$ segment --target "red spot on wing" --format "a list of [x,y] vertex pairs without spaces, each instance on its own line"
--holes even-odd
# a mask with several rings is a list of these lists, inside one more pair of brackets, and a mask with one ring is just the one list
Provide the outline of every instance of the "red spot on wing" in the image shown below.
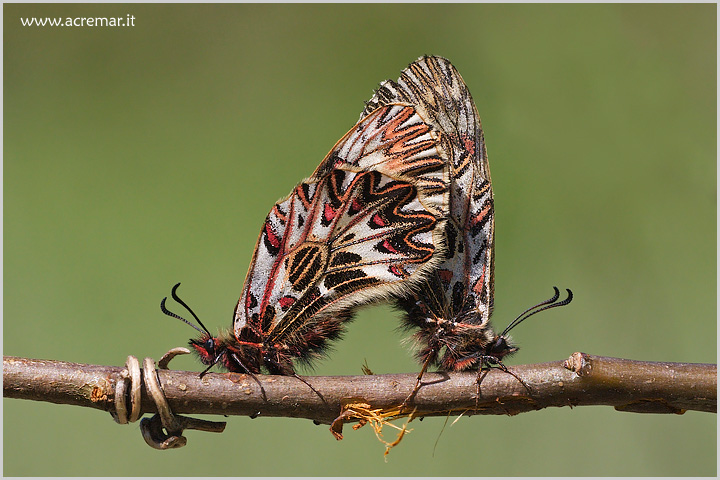
[[387,239],[382,242],[382,248],[383,248],[391,253],[397,254],[398,253],[396,249],[392,246],[388,240]]
[[273,230],[271,224],[267,221],[265,225],[265,230],[266,236],[268,240],[273,247],[277,249],[280,247],[280,240],[279,238]]
[[402,267],[395,265],[393,265],[389,267],[389,271],[394,275],[401,278],[404,278],[408,276],[408,274]]
[[379,227],[383,227],[387,225],[387,222],[386,222],[381,218],[379,214],[376,213],[372,218],[371,221],[373,224]]
[[477,293],[477,294],[481,294],[483,289],[485,278],[486,265],[483,265],[483,272],[473,287],[473,291]]
[[324,218],[329,221],[332,221],[335,217],[337,212],[333,210],[329,203],[326,203],[324,209]]
[[473,227],[478,224],[482,222],[488,214],[491,208],[490,205],[488,205],[474,217],[470,220],[470,225]]
[[462,139],[466,151],[472,156],[475,152],[475,140],[466,136],[463,136]]
[[278,302],[283,309],[286,309],[290,307],[296,300],[294,297],[288,296],[286,296],[279,299]]
[[363,208],[361,203],[356,199],[358,198],[354,198],[352,201],[350,211],[354,213],[357,212],[359,212]]

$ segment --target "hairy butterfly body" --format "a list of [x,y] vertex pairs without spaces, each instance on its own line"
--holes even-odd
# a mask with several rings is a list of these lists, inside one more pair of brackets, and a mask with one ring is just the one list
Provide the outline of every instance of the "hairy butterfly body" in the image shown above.
[[[436,268],[442,257],[449,176],[448,159],[441,133],[421,117],[412,105],[389,103],[371,111],[336,144],[310,178],[300,183],[291,194],[275,204],[263,225],[234,315],[232,330],[213,337],[201,323],[201,337],[190,342],[204,364],[211,367],[217,363],[230,371],[254,374],[266,371],[272,374],[295,375],[294,360],[309,362],[323,353],[329,341],[338,338],[356,306],[403,294]],[[188,308],[176,295],[173,288],[173,298]]]
[[498,365],[504,369],[503,358],[517,351],[507,335],[509,330],[531,315],[545,309],[570,303],[572,296],[570,290],[566,300],[558,302],[559,292],[552,298],[533,307],[517,318],[500,335],[494,332],[489,320],[493,309],[494,283],[494,204],[487,153],[479,116],[467,86],[458,72],[447,59],[427,55],[410,64],[402,73],[397,82],[390,80],[382,82],[360,117],[383,105],[402,102],[412,105],[425,120],[442,133],[446,141],[450,174],[448,216],[445,228],[446,249],[443,260],[410,295],[401,295],[398,304],[406,313],[404,321],[408,328],[418,329],[415,338],[421,346],[417,356],[424,363],[412,396],[417,392],[422,375],[431,363],[447,370],[479,369],[487,365]]

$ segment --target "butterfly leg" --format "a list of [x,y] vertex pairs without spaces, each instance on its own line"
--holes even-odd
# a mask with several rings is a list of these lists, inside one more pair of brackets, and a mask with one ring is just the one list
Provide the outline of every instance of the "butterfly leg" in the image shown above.
[[407,406],[410,401],[415,397],[419,390],[421,386],[422,382],[422,378],[434,356],[434,352],[430,352],[427,356],[422,368],[417,377],[417,380],[413,390],[406,398],[400,406],[400,413],[402,413]]
[[[264,401],[267,401],[267,396],[262,384],[259,380],[256,375],[251,372],[248,368],[244,366],[240,359],[235,353],[231,352],[230,354],[237,363],[245,370],[246,374],[250,376],[258,385],[261,391],[262,396]],[[209,368],[201,374],[201,376],[209,370]]]
[[[210,369],[218,363],[221,359],[225,352],[220,352],[219,355],[218,353],[208,367],[199,374],[199,378],[201,378],[208,373]],[[240,366],[246,370],[247,371],[249,371],[240,361],[237,356],[233,353],[233,356]]]
[[309,383],[303,378],[295,373],[292,367],[292,364],[284,354],[281,354],[275,350],[270,350],[265,353],[263,359],[271,374],[275,374],[291,376],[301,381],[306,385],[325,403],[324,397]]
[[[520,382],[530,395],[532,395],[532,391],[528,385],[517,375],[508,369],[501,360],[496,357],[490,356],[481,356],[481,367],[478,373],[477,382],[477,398],[479,398],[480,392],[480,384],[487,374],[488,371],[493,368],[497,368],[512,376]],[[481,377],[483,371],[487,373]]]
[[301,381],[305,384],[316,394],[317,394],[320,399],[325,403],[326,403],[325,399],[324,398],[320,392],[316,390],[313,386],[302,377],[298,375],[295,373],[293,373],[292,376],[297,379]]

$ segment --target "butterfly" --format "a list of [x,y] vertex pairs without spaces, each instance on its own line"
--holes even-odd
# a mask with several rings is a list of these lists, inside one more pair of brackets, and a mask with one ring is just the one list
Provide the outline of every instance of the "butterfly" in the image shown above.
[[412,105],[423,118],[443,135],[447,143],[450,180],[445,233],[445,248],[442,261],[411,294],[399,296],[398,304],[405,313],[404,324],[408,329],[416,330],[415,339],[422,346],[416,355],[423,365],[411,397],[418,391],[423,374],[432,363],[450,372],[497,366],[507,371],[502,359],[518,351],[508,336],[509,331],[530,316],[543,310],[569,304],[573,293],[567,289],[568,297],[560,302],[557,287],[553,297],[523,312],[499,334],[495,333],[490,323],[494,298],[494,201],[487,153],[479,115],[466,84],[456,69],[447,59],[436,56],[423,56],[402,71],[397,82],[390,80],[382,82],[362,112],[361,118],[369,112],[388,104],[401,103]]
[[231,330],[213,337],[194,312],[176,295],[177,285],[173,288],[172,297],[190,312],[199,326],[167,310],[164,298],[160,308],[166,314],[182,320],[200,332],[200,337],[189,342],[207,369],[201,375],[217,364],[230,371],[253,375],[262,372],[295,376],[295,361],[308,363],[323,355],[329,342],[340,337],[355,307],[402,294],[436,267],[441,260],[449,181],[448,155],[439,132],[423,120],[412,105],[388,103],[369,112],[336,144],[310,177],[299,183],[291,193],[273,206],[264,222],[234,315]]

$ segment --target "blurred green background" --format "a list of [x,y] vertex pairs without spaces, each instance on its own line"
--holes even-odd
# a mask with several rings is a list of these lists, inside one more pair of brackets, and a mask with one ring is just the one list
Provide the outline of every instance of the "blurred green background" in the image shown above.
[[[470,87],[483,121],[496,200],[496,325],[502,327],[523,309],[548,296],[553,285],[574,289],[573,305],[528,321],[513,334],[523,348],[509,363],[530,363],[564,359],[575,351],[645,360],[716,363],[716,5],[136,5],[4,5],[4,10],[4,355],[122,366],[127,354],[157,358],[169,348],[184,344],[195,331],[161,314],[158,301],[180,280],[182,295],[212,330],[229,326],[262,221],[273,203],[313,170],[336,141],[353,125],[375,86],[423,54],[444,55],[454,63]],[[297,419],[230,418],[224,435],[188,432],[189,446],[177,451],[155,452],[143,443],[137,424],[119,427],[106,412],[10,399],[3,403],[4,475],[173,475],[436,475],[495,476],[716,475],[716,415],[693,412],[680,416],[619,413],[608,407],[548,409],[515,417],[465,417],[439,435],[445,419],[427,418],[383,462],[383,448],[369,428],[348,432],[340,443],[324,427]],[[327,360],[316,365],[315,374],[359,374],[364,359],[375,373],[415,372],[419,369],[396,331],[398,314],[385,306],[363,310]],[[135,15],[135,28],[22,28],[20,17],[122,17]],[[177,369],[200,370],[192,357],[175,361]]]

